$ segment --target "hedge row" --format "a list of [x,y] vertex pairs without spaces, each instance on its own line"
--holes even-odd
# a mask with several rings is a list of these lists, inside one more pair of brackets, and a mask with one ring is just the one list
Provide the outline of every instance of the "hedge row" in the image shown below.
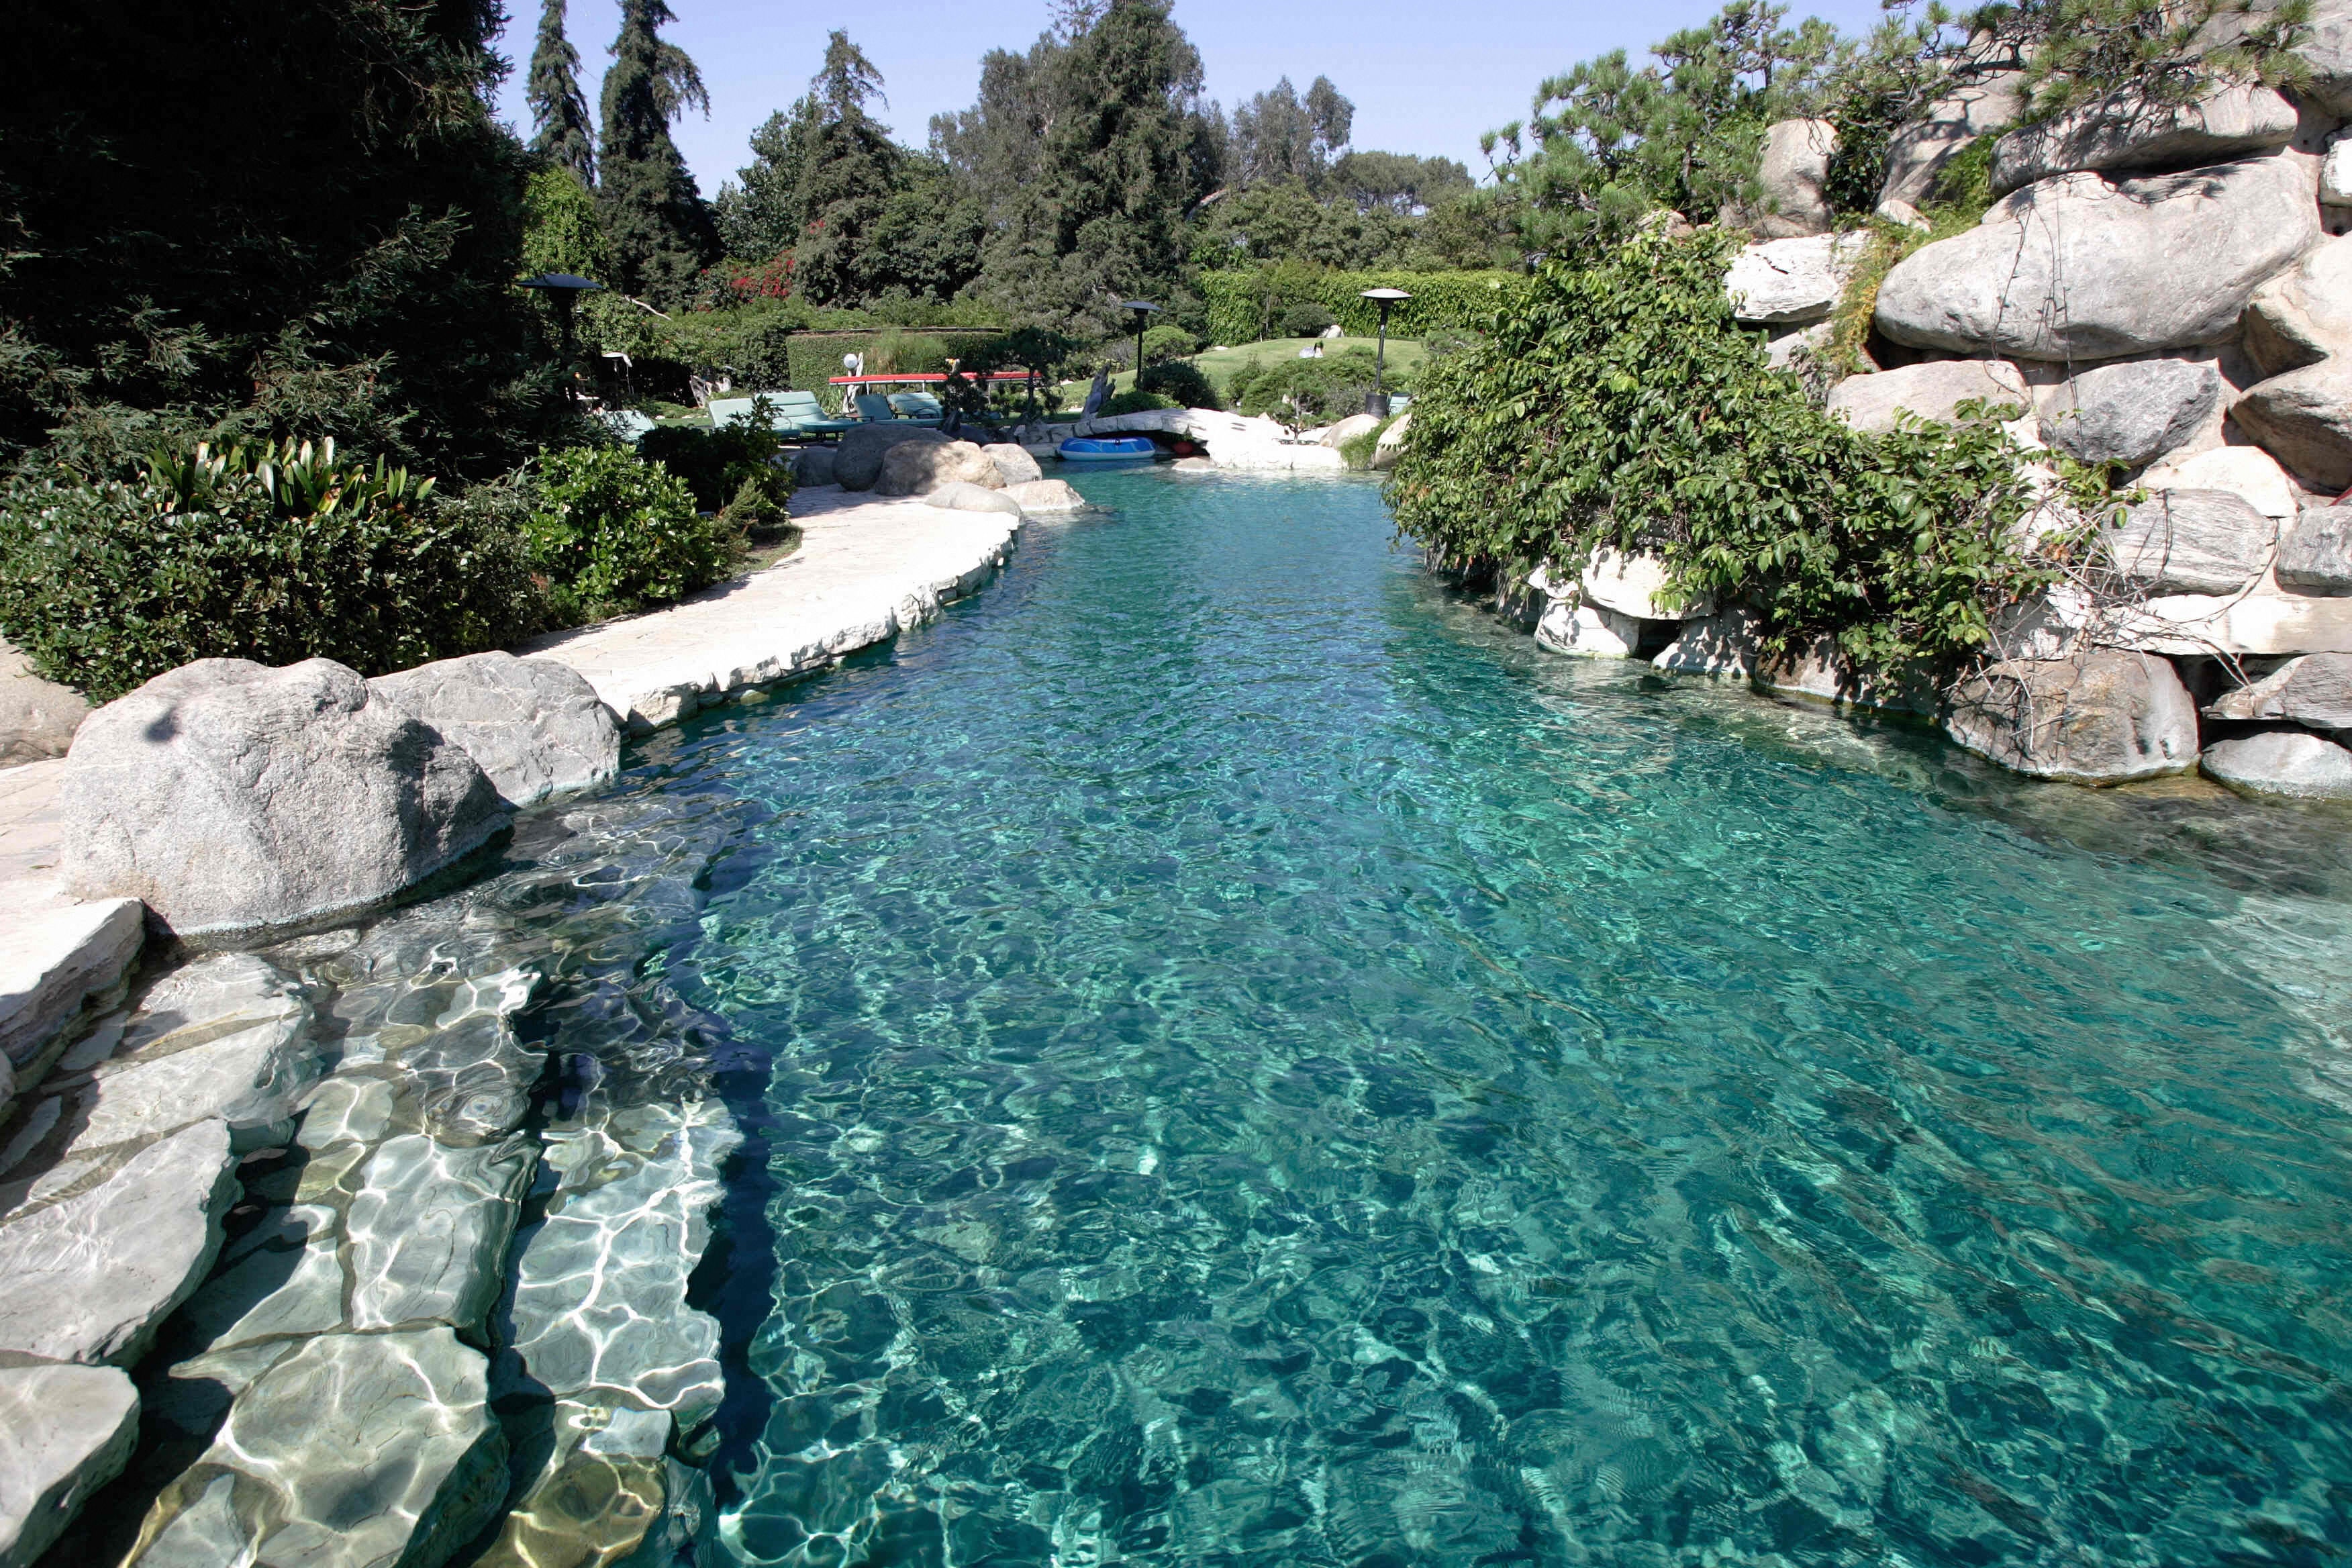
[[[843,374],[842,358],[853,353],[862,355],[868,373],[944,374],[948,358],[967,359],[1004,334],[994,329],[882,329],[867,331],[794,333],[786,346],[788,365],[786,387],[830,395],[829,379]],[[782,388],[764,384],[752,390],[777,390]]]
[[1214,342],[1239,345],[1271,335],[1274,319],[1286,306],[1313,302],[1329,310],[1349,335],[1369,336],[1378,329],[1378,308],[1360,294],[1370,288],[1400,288],[1413,296],[1391,310],[1391,334],[1415,339],[1443,329],[1477,330],[1501,307],[1522,295],[1528,280],[1521,275],[1504,271],[1403,272],[1309,272],[1294,267],[1213,271],[1201,276],[1198,288],[1208,308],[1211,336]]

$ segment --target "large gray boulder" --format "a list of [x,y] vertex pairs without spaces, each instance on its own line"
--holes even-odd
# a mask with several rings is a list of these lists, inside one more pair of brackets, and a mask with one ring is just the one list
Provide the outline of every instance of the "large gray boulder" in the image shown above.
[[2263,679],[2224,695],[2206,710],[2210,717],[2231,721],[2281,721],[2316,729],[2352,731],[2352,653],[2317,653],[2291,659]]
[[2092,360],[2200,346],[2229,339],[2255,289],[2299,255],[2320,232],[2312,173],[2304,161],[2280,154],[2171,174],[2121,179],[2090,173],[2065,175],[2017,190],[1991,208],[1977,230],[1924,247],[1892,269],[1877,295],[1876,323],[1894,341],[1925,349],[2053,361]]
[[82,899],[135,897],[181,936],[245,932],[352,912],[384,901],[471,855],[507,826],[510,816],[488,777],[463,750],[415,720],[372,701],[368,683],[346,667],[317,658],[277,670],[242,659],[204,659],[161,676],[89,717],[69,754],[64,791],[68,888]]
[[2116,462],[2137,468],[2181,445],[2203,425],[2218,402],[2223,383],[2213,366],[2181,360],[2161,359],[2097,366],[2070,380],[2060,398],[2042,411],[2040,428],[2044,442],[2086,463]]
[[1042,479],[1017,485],[1009,485],[1001,494],[1014,502],[1025,513],[1049,513],[1076,511],[1085,509],[1087,504],[1084,497],[1066,481],[1057,479]]
[[2352,800],[2352,750],[2305,731],[2278,730],[2224,739],[2207,748],[2200,761],[2203,773],[2240,792],[2254,795],[2305,799]]
[[2082,784],[2108,784],[2183,772],[2197,763],[2199,736],[2196,707],[2170,663],[2157,655],[2096,648],[2056,659],[2008,661],[1992,666],[1960,685],[1944,728],[1961,747],[2022,774]]
[[1996,145],[1991,170],[1991,187],[1997,196],[2052,176],[2080,171],[2156,172],[2207,165],[2284,146],[2295,134],[2298,117],[2293,105],[2269,87],[2223,84],[2188,103],[2152,102],[2137,91],[2119,92],[2002,136]]
[[1866,233],[1856,231],[1842,235],[1823,234],[1769,241],[1746,247],[1727,268],[1725,286],[1736,318],[1746,322],[1770,325],[1794,325],[1822,321],[1834,310],[1869,240]]
[[95,1186],[0,1223],[0,1350],[50,1361],[128,1366],[139,1360],[165,1317],[197,1288],[220,1250],[222,1219],[239,1193],[226,1126],[216,1121],[197,1123],[145,1148]]
[[1651,660],[1655,668],[1670,672],[1744,679],[1753,674],[1760,659],[1761,616],[1745,605],[1730,605],[1713,616],[1684,622],[1673,641]]
[[1847,377],[1830,391],[1825,406],[1860,431],[1884,433],[1895,429],[1898,414],[1908,413],[1933,423],[1954,423],[1961,403],[1978,399],[2011,410],[2013,418],[2032,408],[2033,399],[2017,367],[2002,360],[1929,361],[1895,370]]
[[1008,488],[1042,479],[1042,470],[1035,458],[1021,446],[1009,442],[998,442],[982,447],[983,451],[996,466],[1003,485]]
[[2318,489],[2334,493],[2352,484],[2352,358],[2334,358],[2265,380],[2247,392],[2231,409],[2231,420],[2292,472]]
[[2151,595],[2236,593],[2259,575],[2269,563],[2279,526],[2240,496],[2221,490],[2165,489],[2129,510],[2120,526],[2105,536],[2108,557],[2117,570]]
[[507,1442],[487,1405],[485,1360],[443,1327],[381,1334],[328,1334],[309,1340],[268,1368],[236,1397],[212,1446],[155,1499],[124,1568],[214,1568],[229,1563],[347,1565],[351,1568],[441,1568],[492,1519],[506,1493]]
[[2275,572],[2280,586],[2295,593],[2333,596],[2352,595],[2352,507],[2316,507],[2305,510],[2288,525],[2281,540]]
[[114,1367],[33,1364],[0,1367],[0,1568],[30,1568],[80,1511],[90,1497],[122,1469],[137,1443],[139,1399],[129,1376]]
[[1888,140],[1879,205],[1897,203],[1915,208],[1927,205],[1935,193],[1937,181],[1948,160],[1979,137],[2000,131],[2014,121],[2024,110],[2024,71],[2006,68],[1973,69],[1931,103],[1919,119],[1895,131]]
[[80,692],[35,674],[25,657],[4,638],[0,638],[0,768],[64,755],[89,708]]
[[836,465],[838,454],[835,447],[824,446],[814,446],[803,448],[793,455],[791,465],[795,483],[803,488],[831,486],[837,482]]
[[2248,354],[2266,376],[2321,363],[2352,346],[2352,236],[2337,236],[2315,244],[2291,267],[2263,284],[2251,298],[2242,320],[2242,343]]
[[879,479],[885,456],[893,448],[903,444],[946,445],[951,439],[939,431],[897,421],[880,421],[855,427],[842,434],[835,451],[834,481],[848,491],[872,490]]
[[1005,480],[996,462],[978,445],[965,440],[939,443],[905,443],[887,448],[873,492],[882,496],[923,496],[948,484],[965,483],[989,489],[1002,489]]
[[921,498],[929,504],[947,510],[994,513],[1019,518],[1025,514],[1019,501],[1004,489],[992,489],[964,481],[954,481],[942,485]]
[[520,658],[505,652],[488,652],[425,665],[369,681],[373,700],[425,724],[470,755],[499,793],[513,806],[530,805],[551,795],[609,784],[619,773],[620,729],[586,679],[572,668],[551,660]]
[[1838,140],[1834,123],[1824,120],[1794,120],[1777,122],[1768,127],[1757,173],[1761,193],[1756,202],[1729,215],[1733,222],[1767,239],[1824,233],[1831,227],[1834,216],[1824,188]]

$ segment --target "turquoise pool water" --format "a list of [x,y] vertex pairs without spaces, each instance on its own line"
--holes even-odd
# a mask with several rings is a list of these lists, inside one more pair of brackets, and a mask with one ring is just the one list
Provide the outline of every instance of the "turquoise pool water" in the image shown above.
[[2329,1563],[2352,1548],[2352,1076],[2335,1032],[2352,991],[2352,865],[2340,816],[2252,808],[2192,784],[2106,796],[2011,783],[1926,736],[1552,655],[1445,594],[1393,549],[1377,490],[1365,483],[1194,480],[1148,471],[1080,477],[1114,515],[1033,525],[1004,580],[895,647],[765,706],[724,710],[639,752],[638,785],[741,798],[745,822],[672,982],[719,1021],[715,1061],[748,1140],[699,1292],[730,1331],[707,1564]]

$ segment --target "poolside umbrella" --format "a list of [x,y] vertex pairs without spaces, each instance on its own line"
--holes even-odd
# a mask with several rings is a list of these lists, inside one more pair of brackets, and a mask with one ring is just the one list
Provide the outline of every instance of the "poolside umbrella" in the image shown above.
[[1364,412],[1377,418],[1386,418],[1389,414],[1389,400],[1384,383],[1385,338],[1390,311],[1393,305],[1412,298],[1408,292],[1391,288],[1378,288],[1361,291],[1361,297],[1373,300],[1379,308],[1379,344],[1376,355],[1376,390],[1367,397]]

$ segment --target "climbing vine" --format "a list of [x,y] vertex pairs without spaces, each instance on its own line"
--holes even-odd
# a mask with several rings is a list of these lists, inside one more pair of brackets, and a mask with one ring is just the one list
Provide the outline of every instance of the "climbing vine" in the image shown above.
[[1721,284],[1734,240],[1707,231],[1683,240],[1643,234],[1583,268],[1546,265],[1474,348],[1431,363],[1390,493],[1399,529],[1448,564],[1475,570],[1549,563],[1572,573],[1596,546],[1659,552],[1679,594],[1741,600],[1759,611],[1767,653],[1781,654],[1826,634],[1856,661],[1960,668],[1985,650],[2000,611],[2058,580],[2062,545],[2037,544],[2026,523],[2041,500],[2012,444],[1981,408],[1950,427],[1908,423],[1886,435],[1859,433],[1811,404],[1796,378],[1769,370],[1760,337],[1734,322]]

